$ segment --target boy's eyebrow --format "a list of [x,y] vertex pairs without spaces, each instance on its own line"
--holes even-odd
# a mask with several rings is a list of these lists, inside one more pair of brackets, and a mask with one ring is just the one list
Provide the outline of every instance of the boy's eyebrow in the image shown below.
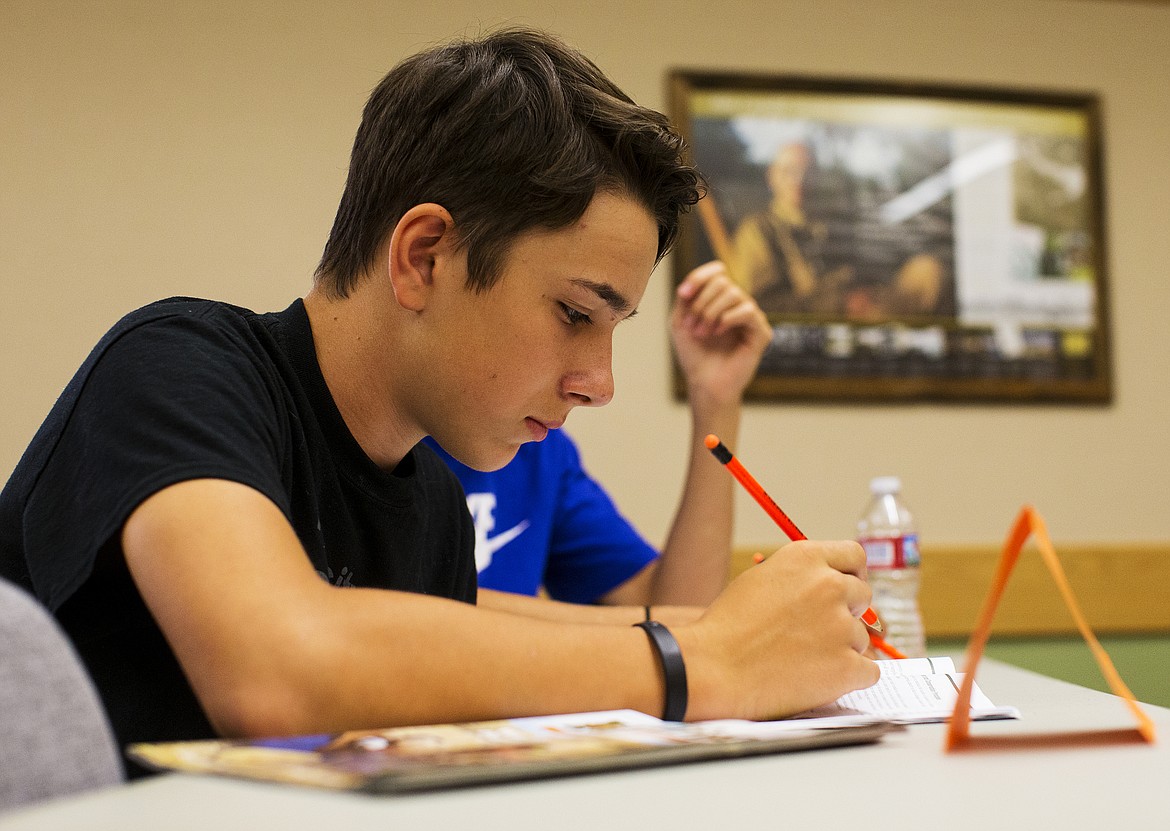
[[574,278],[570,282],[592,292],[605,302],[615,314],[623,316],[627,318],[632,317],[637,313],[637,309],[632,309],[632,303],[623,295],[608,283],[603,283],[580,278]]

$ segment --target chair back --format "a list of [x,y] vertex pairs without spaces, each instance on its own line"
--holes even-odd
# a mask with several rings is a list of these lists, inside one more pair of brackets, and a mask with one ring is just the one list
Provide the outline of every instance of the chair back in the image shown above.
[[118,749],[101,702],[82,663],[52,616],[29,594],[9,582],[0,579],[0,813],[28,803],[121,782],[124,777]]

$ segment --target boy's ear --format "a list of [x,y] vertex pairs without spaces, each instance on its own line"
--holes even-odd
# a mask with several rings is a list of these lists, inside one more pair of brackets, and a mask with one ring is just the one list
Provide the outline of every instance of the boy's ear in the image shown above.
[[395,297],[403,308],[417,312],[424,308],[434,284],[435,271],[441,260],[449,259],[455,248],[453,219],[446,209],[436,203],[424,203],[413,207],[406,212],[396,225],[391,237],[388,253],[389,277]]

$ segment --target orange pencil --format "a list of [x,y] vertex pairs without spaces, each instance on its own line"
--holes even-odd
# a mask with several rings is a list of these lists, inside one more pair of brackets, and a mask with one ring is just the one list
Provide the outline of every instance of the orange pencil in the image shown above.
[[[715,434],[709,434],[705,440],[705,444],[719,462],[723,464],[790,539],[794,541],[808,539],[804,535]],[[884,641],[878,633],[882,631],[880,620],[872,608],[868,608],[862,616],[862,621],[870,628],[869,637],[874,647],[893,658],[905,658],[902,653]],[[761,555],[756,555],[756,562],[763,561]]]

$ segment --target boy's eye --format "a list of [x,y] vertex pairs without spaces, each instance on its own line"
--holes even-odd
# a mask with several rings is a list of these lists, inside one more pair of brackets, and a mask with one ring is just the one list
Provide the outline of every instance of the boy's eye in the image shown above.
[[562,302],[558,304],[561,308],[567,322],[571,325],[587,325],[593,322],[590,316]]

